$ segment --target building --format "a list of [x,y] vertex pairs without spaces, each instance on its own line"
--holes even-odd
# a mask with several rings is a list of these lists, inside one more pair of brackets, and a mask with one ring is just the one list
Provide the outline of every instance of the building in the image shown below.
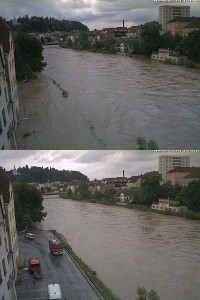
[[159,157],[159,174],[163,175],[162,176],[163,181],[165,181],[167,180],[166,176],[167,172],[168,172],[176,167],[190,167],[190,157],[188,156],[179,156],[165,155]]
[[151,56],[152,59],[157,60],[164,62],[167,61],[173,64],[183,64],[183,62],[187,60],[187,57],[185,56],[180,55],[180,51],[176,50],[168,49],[159,49],[159,51],[157,52],[153,52]]
[[[0,44],[3,48],[3,55],[5,63],[5,75],[7,83],[7,90],[4,89],[7,99],[6,99],[8,114],[8,120],[5,121],[9,124],[9,131],[7,131],[7,136],[10,141],[11,146],[12,150],[17,148],[15,136],[15,133],[17,125],[17,120],[19,113],[18,89],[16,78],[15,64],[14,53],[14,46],[11,29],[7,25],[1,17],[0,20]],[[2,119],[6,118],[6,112],[4,118]],[[3,110],[1,113],[3,114]]]
[[15,218],[14,199],[14,195],[12,185],[10,180],[5,173],[1,167],[0,169],[0,263],[0,299],[8,299],[13,300],[17,299],[15,287],[15,283],[17,276],[17,262],[19,253],[17,243],[17,235]]
[[171,182],[172,185],[178,184],[182,186],[188,185],[189,182],[200,179],[200,167],[176,167],[170,171],[166,174],[166,180]]
[[170,211],[177,213],[183,212],[187,211],[187,207],[185,206],[180,205],[180,201],[176,200],[166,199],[159,199],[159,201],[157,202],[153,202],[151,208],[156,210],[167,211],[167,210]]
[[163,6],[159,6],[159,22],[162,26],[162,28],[165,32],[167,29],[167,22],[168,22],[176,17],[190,17],[190,6],[166,5],[161,5]]
[[199,24],[200,26],[200,17],[177,17],[171,20],[172,21],[167,22],[166,27],[167,27],[167,31],[169,31],[173,34],[171,35],[179,34],[183,36],[185,31],[184,28],[185,28],[191,23],[193,24],[192,27],[197,26]]
[[0,45],[0,150],[4,150],[5,149],[9,150],[13,148],[12,147],[10,137],[10,120],[9,113],[11,109],[11,106],[8,97],[8,88],[6,78],[5,61],[4,59],[3,46]]
[[188,36],[189,33],[193,31],[200,30],[200,21],[199,23],[191,22],[182,29],[182,35],[184,36]]

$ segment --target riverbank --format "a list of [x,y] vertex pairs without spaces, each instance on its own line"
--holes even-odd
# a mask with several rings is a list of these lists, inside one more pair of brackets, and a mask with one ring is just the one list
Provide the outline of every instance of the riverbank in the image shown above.
[[[87,200],[69,199],[71,200],[76,201],[84,201],[86,202],[100,204],[112,206],[121,206],[125,208],[151,212],[154,213],[166,215],[171,216],[180,217],[188,219],[196,220],[200,220],[200,213],[188,210],[187,212],[176,213],[176,212],[171,211],[167,210],[163,211],[159,210],[151,209],[151,207],[143,205],[137,204],[123,204],[115,202],[114,201],[110,202],[106,200],[97,200],[93,199]],[[70,198],[65,194],[61,194],[63,195],[59,195],[59,197],[64,199],[68,199]]]
[[[122,54],[129,57],[130,58],[139,58],[142,60],[151,60],[151,57],[146,55],[133,53],[121,52],[114,51],[110,51],[106,49],[92,49],[94,48],[88,49],[82,49],[70,47],[66,44],[68,43],[59,43],[59,47],[64,48],[70,49],[78,51],[86,51],[94,53],[109,54],[114,54],[114,55],[118,54]],[[186,60],[185,62],[177,64],[172,61],[168,59],[167,59],[163,61],[158,61],[165,64],[166,64],[182,66],[188,68],[200,69],[200,63],[195,63],[195,62],[190,60]]]
[[97,276],[96,272],[90,268],[87,264],[83,262],[81,258],[76,255],[72,248],[68,243],[65,237],[60,233],[55,230],[52,230],[52,232],[61,242],[63,244],[64,248],[70,256],[78,266],[83,272],[86,277],[88,278],[103,297],[104,299],[109,300],[120,300],[120,298],[113,294],[113,292],[105,286],[105,285]]

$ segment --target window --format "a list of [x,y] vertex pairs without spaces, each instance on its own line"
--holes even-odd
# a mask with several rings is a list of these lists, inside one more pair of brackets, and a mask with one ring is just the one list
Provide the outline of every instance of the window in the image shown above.
[[0,88],[0,97],[2,94],[1,89],[1,85]]
[[7,90],[5,86],[4,90],[5,94],[6,102],[8,102]]
[[8,130],[7,135],[8,141],[10,138],[10,131]]
[[0,134],[1,134],[3,130],[2,128],[1,119],[0,121]]
[[8,291],[10,288],[10,284],[8,280],[7,285]]
[[4,258],[3,257],[2,264],[4,273],[4,277],[7,273],[7,272]]
[[0,284],[1,284],[3,280],[2,277],[1,268],[0,270]]
[[3,120],[4,126],[5,126],[7,122],[5,114],[5,109],[3,107],[2,112]]

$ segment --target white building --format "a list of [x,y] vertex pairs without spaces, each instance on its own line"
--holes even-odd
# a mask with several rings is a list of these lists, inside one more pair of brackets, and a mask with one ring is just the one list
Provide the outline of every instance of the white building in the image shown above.
[[159,22],[162,26],[163,30],[166,31],[166,23],[171,20],[175,18],[176,17],[190,17],[190,6],[169,5],[161,5],[163,6],[159,6]]
[[17,275],[17,261],[18,257],[17,236],[15,219],[14,200],[14,195],[12,185],[10,180],[2,169],[0,169],[0,299],[4,299],[15,300],[17,299],[15,287],[15,282]]
[[17,125],[17,120],[19,113],[18,89],[16,78],[15,64],[14,53],[14,46],[11,29],[9,28],[2,18],[0,18],[0,37],[1,43],[3,47],[3,51],[5,63],[5,72],[8,91],[7,89],[8,102],[7,106],[8,110],[8,114],[9,130],[7,133],[8,137],[10,140],[12,150],[17,148],[15,137],[15,133]]
[[164,182],[165,180],[166,182],[166,173],[170,171],[176,167],[190,167],[190,156],[179,156],[165,155],[159,157],[159,174],[161,174]]
[[151,208],[156,210],[167,211],[167,210],[170,211],[177,213],[183,212],[187,211],[187,206],[184,206],[180,205],[180,201],[176,200],[164,199],[159,199],[159,201],[157,202],[153,202]]

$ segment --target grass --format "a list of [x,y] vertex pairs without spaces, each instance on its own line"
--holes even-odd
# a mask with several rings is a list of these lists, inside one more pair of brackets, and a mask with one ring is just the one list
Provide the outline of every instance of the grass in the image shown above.
[[64,247],[64,248],[77,264],[86,276],[93,284],[95,287],[103,297],[107,300],[120,300],[120,298],[113,294],[113,292],[108,288],[105,285],[96,275],[96,272],[90,268],[87,264],[82,261],[82,259],[78,257],[72,249],[72,248],[68,243],[66,239],[62,234],[57,232],[56,230],[52,230],[52,233],[60,240]]

